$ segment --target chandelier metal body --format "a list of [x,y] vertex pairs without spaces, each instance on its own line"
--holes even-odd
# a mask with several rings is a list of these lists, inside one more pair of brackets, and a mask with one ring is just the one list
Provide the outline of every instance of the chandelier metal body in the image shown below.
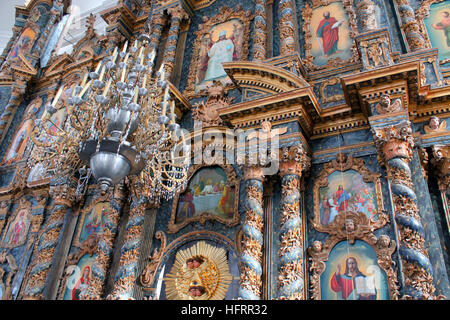
[[[128,50],[128,41],[121,51],[116,47],[112,55],[106,57],[97,66],[95,70],[86,74],[81,83],[66,90],[67,100],[60,108],[56,107],[64,86],[60,87],[52,103],[47,105],[44,114],[36,123],[32,136],[35,147],[30,158],[30,167],[42,162],[47,174],[83,176],[90,169],[103,192],[129,175],[137,175],[136,180],[148,198],[169,198],[185,183],[189,159],[185,139],[176,121],[175,102],[170,100],[169,86],[165,79],[164,64],[152,78],[155,52],[148,47],[150,37],[143,33]],[[66,108],[66,120],[61,126],[54,122],[52,115],[62,108]]]

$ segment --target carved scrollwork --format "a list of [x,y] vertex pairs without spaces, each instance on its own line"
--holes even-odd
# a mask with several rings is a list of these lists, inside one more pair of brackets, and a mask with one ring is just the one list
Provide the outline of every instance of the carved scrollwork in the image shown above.
[[148,257],[149,261],[147,265],[139,278],[140,282],[142,286],[147,288],[151,287],[154,281],[156,273],[161,263],[163,255],[164,255],[166,247],[166,242],[167,242],[165,233],[162,231],[157,231],[155,234],[155,238],[160,240],[161,242],[159,249],[157,248],[154,249],[152,255]]

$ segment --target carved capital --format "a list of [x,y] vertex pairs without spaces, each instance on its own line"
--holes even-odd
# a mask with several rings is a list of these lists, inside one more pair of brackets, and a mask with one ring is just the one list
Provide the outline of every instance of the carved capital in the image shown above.
[[248,180],[253,179],[262,181],[264,180],[263,169],[260,165],[256,165],[252,166],[245,166],[244,169],[244,180]]
[[56,205],[64,205],[68,207],[71,207],[75,201],[76,197],[75,196],[75,189],[67,185],[58,185],[56,186],[50,186],[49,194],[54,200]]
[[410,160],[412,156],[412,150],[414,146],[414,140],[412,136],[412,131],[409,120],[396,125],[392,125],[382,128],[371,129],[374,135],[374,139],[382,162],[384,163],[389,160],[398,157]]
[[302,171],[307,170],[310,166],[310,159],[307,155],[302,145],[298,144],[293,146],[287,147],[282,148],[282,152],[280,156],[280,174],[283,176],[287,174],[293,174],[301,176]]
[[177,6],[169,9],[168,10],[169,15],[172,17],[172,20],[176,19],[177,20],[181,20],[186,19],[188,18],[188,14],[185,11],[181,6]]

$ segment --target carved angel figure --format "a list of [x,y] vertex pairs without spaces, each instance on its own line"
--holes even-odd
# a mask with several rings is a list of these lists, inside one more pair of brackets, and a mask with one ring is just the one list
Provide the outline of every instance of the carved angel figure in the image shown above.
[[428,125],[425,125],[424,128],[425,133],[439,132],[446,131],[446,120],[440,121],[439,117],[435,116],[432,116],[429,121]]
[[270,140],[277,136],[281,135],[287,132],[287,127],[272,129],[272,123],[268,121],[264,121],[261,125],[261,130],[252,132],[248,135],[247,140],[251,140],[255,138],[259,138],[261,140]]
[[383,114],[397,112],[402,111],[403,109],[402,103],[400,99],[396,99],[392,103],[389,95],[386,94],[381,97],[380,101],[376,106],[376,110],[378,114]]

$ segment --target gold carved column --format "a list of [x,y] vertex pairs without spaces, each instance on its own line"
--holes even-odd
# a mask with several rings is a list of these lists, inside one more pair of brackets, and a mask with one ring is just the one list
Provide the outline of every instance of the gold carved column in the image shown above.
[[433,145],[432,150],[433,156],[432,163],[435,169],[435,173],[437,180],[439,189],[441,192],[441,196],[444,208],[447,225],[448,230],[450,230],[450,145]]
[[43,299],[43,293],[47,280],[59,240],[64,221],[65,216],[67,212],[73,205],[75,201],[75,189],[67,184],[50,186],[49,195],[54,199],[54,203],[38,236],[36,245],[34,249],[30,272],[29,272],[23,295],[25,299]]
[[132,191],[132,200],[130,207],[129,217],[124,230],[125,234],[123,243],[120,249],[120,259],[118,269],[114,278],[114,286],[111,294],[108,295],[107,299],[120,300],[134,300],[134,290],[137,278],[138,278],[138,263],[142,245],[144,226],[145,211],[148,206],[148,198],[139,195],[143,193],[140,189],[136,189]]
[[411,6],[409,0],[395,0],[394,2],[396,6],[400,16],[400,20],[401,28],[404,33],[407,42],[411,51],[416,51],[425,48],[425,40],[421,32],[419,24],[416,18],[414,9]]
[[310,165],[310,160],[306,153],[301,145],[283,148],[280,161],[280,172],[282,189],[281,208],[280,248],[278,254],[280,263],[278,279],[278,293],[279,299],[300,300],[305,300],[305,286],[306,282],[305,273],[305,264],[304,231],[303,214],[301,211],[300,186],[302,171],[307,170]]
[[168,10],[170,17],[170,24],[167,41],[165,46],[163,62],[165,67],[166,79],[171,79],[172,73],[174,68],[176,51],[180,30],[180,24],[183,19],[187,19],[188,15],[181,6],[177,6]]
[[386,166],[387,176],[391,193],[395,220],[397,228],[396,232],[399,239],[399,250],[401,261],[400,269],[403,275],[403,299],[434,299],[435,288],[433,284],[432,267],[425,245],[425,233],[417,204],[417,198],[411,176],[411,170],[409,164],[412,158],[414,143],[410,122],[404,120],[399,123],[372,128],[380,162]]
[[266,59],[267,35],[266,10],[266,0],[256,0],[255,9],[254,27],[253,38],[253,60],[257,61],[261,61]]
[[296,18],[295,17],[294,5],[293,0],[281,0],[279,5],[280,19],[279,23],[280,37],[280,46],[281,44],[280,53],[281,55],[285,55],[292,54],[297,48],[295,32],[296,32],[297,28],[295,25]]
[[245,193],[244,205],[245,209],[245,216],[242,229],[243,231],[243,239],[242,250],[240,258],[241,268],[240,280],[239,297],[245,300],[257,300],[261,299],[262,293],[262,272],[263,250],[263,234],[264,222],[263,199],[263,167],[256,165],[244,167]]

